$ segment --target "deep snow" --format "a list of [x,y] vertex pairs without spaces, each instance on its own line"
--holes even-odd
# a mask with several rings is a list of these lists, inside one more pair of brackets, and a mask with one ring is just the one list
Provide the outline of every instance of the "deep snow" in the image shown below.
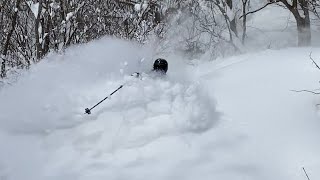
[[[288,12],[269,7],[250,19],[248,31],[248,46],[255,47],[246,54],[207,62],[205,57],[188,65],[178,56],[164,56],[170,63],[167,77],[155,77],[149,72],[156,54],[152,47],[141,47],[137,44],[106,38],[76,47],[69,48],[64,55],[52,54],[23,74],[16,83],[4,85],[0,90],[0,180],[127,180],[178,180],[210,180],[215,179],[228,180],[233,179],[258,180],[297,180],[306,179],[302,167],[306,169],[311,180],[320,178],[320,165],[318,140],[320,131],[318,108],[320,101],[319,97],[310,93],[298,93],[291,90],[319,90],[319,71],[309,59],[309,54],[312,50],[314,59],[320,64],[320,48],[291,48],[280,50],[270,50],[253,53],[249,52],[268,47],[272,49],[281,48],[295,44],[295,27]],[[93,115],[84,115],[84,109],[92,106],[121,85],[125,83],[125,87],[92,111]],[[137,71],[146,73],[142,79],[135,79],[129,75]]]
[[[152,179],[156,180],[185,179],[259,179],[263,180],[276,179],[305,179],[302,167],[305,167],[312,179],[320,178],[318,171],[320,166],[318,141],[320,124],[317,109],[318,97],[309,93],[298,93],[290,90],[308,89],[313,90],[318,88],[319,72],[308,58],[311,50],[315,59],[320,56],[319,49],[293,48],[282,50],[270,50],[258,53],[252,53],[200,64],[196,66],[188,66],[178,57],[167,57],[170,66],[167,77],[154,77],[148,73],[154,58],[145,53],[145,48],[119,40],[104,39],[68,50],[65,55],[52,55],[34,67],[13,85],[4,87],[0,92],[0,144],[0,178],[8,180],[51,180],[128,179]],[[93,115],[84,115],[84,108],[91,106],[125,82],[123,89],[92,111]],[[146,72],[141,80],[128,75],[137,70]],[[127,50],[123,54],[118,50]]]
[[[65,55],[51,55],[45,60],[35,66],[12,86],[5,86],[0,92],[0,106],[1,112],[0,116],[1,148],[0,152],[1,176],[9,180],[28,179],[98,179],[102,178],[113,179],[125,178],[130,175],[132,170],[122,173],[129,166],[135,168],[135,163],[150,167],[155,170],[159,169],[159,178],[167,170],[156,168],[162,164],[148,165],[158,158],[169,159],[171,153],[179,151],[190,146],[188,137],[208,131],[218,122],[220,114],[215,110],[215,101],[209,98],[206,86],[200,82],[191,81],[189,76],[186,72],[187,67],[176,57],[168,57],[170,65],[168,74],[164,76],[158,76],[150,72],[153,61],[145,52],[146,48],[123,41],[105,38],[95,42],[68,50]],[[84,108],[92,106],[123,84],[123,88],[109,99],[92,111],[93,115],[84,115]],[[158,161],[168,167],[180,162],[180,158],[169,161]],[[136,71],[144,72],[141,78],[135,78],[129,75]],[[143,174],[138,171],[137,178]],[[125,53],[120,52],[125,49]]]
[[[291,91],[293,90],[311,90],[318,91],[319,87],[319,71],[309,59],[309,54],[312,50],[314,58],[320,56],[319,49],[303,48],[292,48],[284,50],[270,51],[230,58],[226,61],[221,62],[214,65],[206,65],[198,68],[200,78],[204,78],[214,91],[213,95],[216,99],[218,103],[218,111],[224,112],[224,120],[219,124],[226,124],[231,127],[222,134],[233,137],[231,141],[230,153],[225,153],[230,156],[232,160],[225,161],[221,161],[225,171],[230,173],[223,179],[233,179],[237,177],[242,177],[245,179],[305,179],[302,167],[306,168],[311,179],[318,179],[320,174],[318,170],[320,166],[319,155],[320,146],[317,143],[320,131],[319,130],[320,125],[317,106],[319,102],[319,98],[311,93],[299,93]],[[232,173],[226,167],[237,167],[238,173],[236,176],[228,176]]]

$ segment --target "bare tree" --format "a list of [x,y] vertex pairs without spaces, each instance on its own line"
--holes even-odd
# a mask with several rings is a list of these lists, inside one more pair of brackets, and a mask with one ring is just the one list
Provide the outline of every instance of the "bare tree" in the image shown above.
[[242,22],[243,31],[242,34],[242,44],[245,44],[245,41],[247,29],[247,9],[249,5],[250,1],[251,0],[242,0],[242,19],[243,17]]
[[19,7],[21,0],[17,0],[14,7],[13,18],[12,16],[11,26],[8,33],[5,41],[3,50],[2,51],[2,55],[1,57],[2,61],[1,66],[1,70],[0,77],[2,77],[2,78],[6,76],[6,70],[7,56],[10,43],[12,35],[15,29],[17,23],[19,10]]
[[41,28],[41,24],[40,20],[41,22],[42,12],[43,4],[43,0],[39,0],[38,5],[39,3],[38,8],[37,15],[36,15],[34,31],[35,31],[35,41],[36,53],[36,57],[38,61],[39,61],[42,56],[42,48],[40,42],[41,44],[40,40],[41,41],[40,39],[42,27]]
[[309,3],[309,9],[315,17],[318,22],[320,19],[320,0],[311,0]]
[[281,2],[288,8],[295,18],[297,24],[298,36],[298,46],[306,46],[310,45],[311,41],[311,36],[310,21],[309,8],[309,4],[308,0],[292,0],[292,4],[289,3],[288,0],[282,0],[279,2]]
[[310,8],[310,2],[312,2],[312,0],[291,0],[291,2],[288,1],[290,0],[268,0],[270,1],[263,6],[253,11],[245,13],[240,17],[245,17],[246,15],[255,13],[259,11],[272,4],[277,4],[282,6],[288,9],[294,17],[296,21],[297,30],[298,34],[298,46],[307,46],[311,44],[311,30],[310,25],[311,27],[310,18],[310,12],[309,14]]
[[[236,20],[237,21],[235,14],[232,18],[231,16],[230,27],[230,29],[234,32],[237,37],[238,35],[237,24]],[[234,8],[233,3],[233,1],[231,0],[226,0],[226,3],[227,5],[230,9],[231,10]]]
[[161,42],[167,42],[176,43],[173,48],[180,49],[191,56],[203,53],[209,49],[215,54],[219,54],[229,49],[233,50],[237,48],[233,42],[239,33],[238,28],[238,6],[235,0],[205,0],[203,1],[193,0],[103,0],[17,0],[13,1],[5,0],[0,1],[0,25],[1,73],[1,77],[5,77],[8,69],[23,68],[27,68],[34,63],[38,62],[51,51],[64,52],[64,49],[74,44],[85,43],[103,36],[111,36],[142,43],[148,42],[150,37],[154,37]]

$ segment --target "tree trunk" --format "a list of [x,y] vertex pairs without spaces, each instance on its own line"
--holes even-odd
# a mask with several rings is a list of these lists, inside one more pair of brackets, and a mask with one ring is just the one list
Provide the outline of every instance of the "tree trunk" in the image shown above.
[[[291,5],[286,1],[288,0],[281,0],[281,1],[291,12],[295,18],[297,26],[298,36],[298,46],[309,46],[311,43],[311,37],[310,20],[308,4],[308,1],[306,0],[293,0]],[[300,9],[303,11],[304,17],[301,17],[303,16],[299,13],[303,13],[302,12],[298,10]]]
[[[234,17],[229,17],[233,19],[230,21],[230,29],[234,32],[237,37],[238,35],[237,26],[236,22],[236,18]],[[231,10],[233,9],[233,5],[232,0],[226,0],[226,3],[227,5],[230,9]]]
[[1,63],[1,70],[0,77],[2,78],[6,77],[6,59],[5,58],[7,57],[3,56],[1,58],[2,62]]
[[245,43],[246,34],[247,28],[247,18],[246,11],[247,3],[249,3],[249,0],[242,0],[242,6],[243,20],[242,24],[243,26],[242,41],[243,46]]
[[236,18],[233,18],[231,22],[230,23],[230,29],[234,32],[237,37],[238,37],[238,34],[236,22]]
[[46,1],[46,9],[47,7],[46,11],[47,21],[44,20],[43,23],[44,25],[42,26],[46,29],[44,29],[44,33],[43,46],[42,45],[43,49],[42,56],[46,55],[49,52],[50,48],[49,50],[50,46],[49,48],[50,43],[51,29],[52,28],[51,25],[52,21],[51,23],[51,16],[49,11],[48,8],[50,8],[49,1]]
[[12,21],[11,28],[7,36],[4,46],[1,56],[1,60],[2,60],[1,64],[1,68],[0,77],[2,78],[6,77],[6,67],[7,55],[9,48],[10,43],[12,35],[15,29],[17,23],[18,13],[18,8],[20,4],[20,0],[17,0]]
[[[35,39],[36,43],[35,41],[36,53],[36,57],[37,61],[39,61],[42,55],[41,56],[42,52],[42,47],[40,41],[40,33],[39,31],[41,23],[40,24],[41,19],[42,7],[43,3],[42,5],[42,0],[39,0],[39,6],[36,19],[35,20]],[[43,28],[42,26],[41,30]]]
[[311,35],[310,22],[306,21],[307,20],[303,18],[299,18],[301,19],[297,20],[298,39],[298,46],[309,46],[311,43]]

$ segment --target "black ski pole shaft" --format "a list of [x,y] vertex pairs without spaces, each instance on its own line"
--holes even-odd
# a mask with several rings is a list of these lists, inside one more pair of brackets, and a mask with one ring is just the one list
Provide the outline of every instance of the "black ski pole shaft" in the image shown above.
[[116,92],[122,88],[124,86],[122,85],[114,91],[108,96],[106,97],[91,108],[90,109],[88,108],[85,109],[85,114],[91,114],[91,110],[98,106],[100,104],[111,96]]

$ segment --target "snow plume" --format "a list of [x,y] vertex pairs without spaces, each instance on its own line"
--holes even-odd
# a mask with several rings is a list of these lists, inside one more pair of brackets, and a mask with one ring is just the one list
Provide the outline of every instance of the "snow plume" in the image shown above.
[[101,40],[84,46],[70,48],[65,55],[51,55],[36,66],[32,67],[30,71],[24,74],[18,82],[13,86],[8,86],[0,92],[2,101],[0,106],[4,113],[1,113],[0,118],[3,127],[8,126],[20,131],[42,131],[54,126],[69,127],[79,120],[78,114],[81,108],[77,105],[84,106],[81,101],[84,97],[81,90],[93,86],[98,83],[106,82],[112,79],[121,78],[120,69],[125,61],[131,62],[128,67],[124,67],[124,73],[132,73],[128,71],[138,68],[139,64],[137,63],[143,54],[142,49],[135,45],[119,41],[108,39],[110,40]]
[[[4,86],[0,91],[0,140],[1,144],[0,155],[0,177],[7,180],[88,179],[117,179],[122,173],[113,171],[119,167],[124,167],[139,164],[138,159],[151,157],[158,158],[156,154],[165,152],[168,146],[177,147],[174,152],[187,143],[186,136],[199,136],[213,128],[219,118],[213,99],[209,98],[202,82],[191,80],[187,73],[188,67],[178,56],[164,57],[168,60],[169,68],[167,75],[160,77],[150,72],[155,57],[151,48],[115,39],[106,38],[84,45],[71,47],[63,54],[51,54],[38,64],[34,66],[15,83],[10,86]],[[92,110],[92,115],[84,115],[84,109],[92,106],[123,84],[125,86],[99,106]],[[143,72],[141,78],[134,78],[131,74],[138,71]],[[144,156],[130,149],[146,149]]]

